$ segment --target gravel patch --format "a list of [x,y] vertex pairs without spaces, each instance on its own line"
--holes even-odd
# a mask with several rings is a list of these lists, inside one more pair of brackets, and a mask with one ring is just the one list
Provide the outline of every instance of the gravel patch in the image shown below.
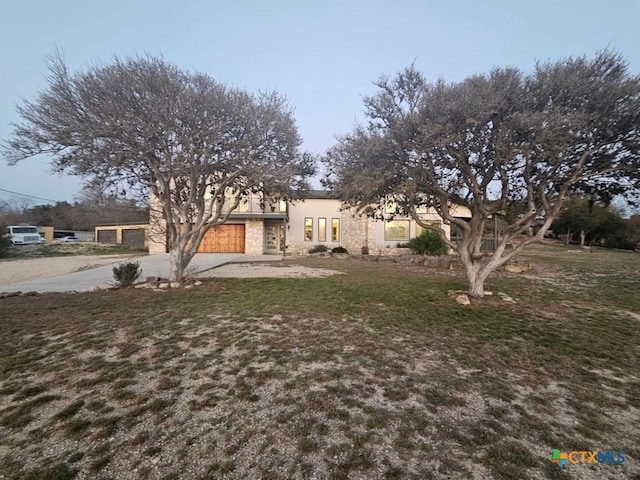
[[132,255],[80,255],[76,256],[49,257],[39,258],[13,259],[0,261],[0,285],[5,285],[35,279],[53,277],[110,264],[113,264],[130,259]]
[[297,265],[250,264],[237,263],[233,264],[229,264],[207,271],[201,273],[195,276],[202,278],[274,278],[272,277],[287,278],[324,277],[345,273],[336,270],[321,268],[315,268]]

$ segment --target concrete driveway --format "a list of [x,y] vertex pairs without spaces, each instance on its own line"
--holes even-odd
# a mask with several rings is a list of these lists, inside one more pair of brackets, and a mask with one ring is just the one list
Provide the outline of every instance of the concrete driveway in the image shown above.
[[[47,292],[88,291],[98,288],[105,288],[114,285],[113,272],[113,266],[121,262],[115,263],[73,273],[46,278],[37,279],[4,285],[0,285],[0,292]],[[196,254],[188,268],[192,274],[200,273],[199,277],[205,276],[201,273],[229,263],[235,263],[273,261],[279,261],[283,258],[278,255],[215,254]],[[127,261],[139,261],[142,272],[140,278],[142,280],[149,276],[154,276],[166,278],[169,276],[169,254],[157,254],[132,258]]]

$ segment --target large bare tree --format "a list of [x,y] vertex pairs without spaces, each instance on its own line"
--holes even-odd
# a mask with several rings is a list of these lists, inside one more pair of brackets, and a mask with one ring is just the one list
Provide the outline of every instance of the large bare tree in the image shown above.
[[218,83],[206,74],[186,72],[163,60],[149,56],[122,60],[115,58],[111,63],[92,67],[83,72],[71,73],[59,53],[49,60],[48,88],[38,94],[34,101],[26,101],[17,108],[23,123],[14,125],[12,138],[3,145],[4,154],[10,165],[41,153],[51,155],[55,170],[82,176],[101,188],[140,189],[158,199],[162,217],[166,222],[172,280],[181,280],[202,239],[209,229],[228,220],[242,196],[258,193],[286,198],[292,192],[306,187],[306,177],[313,173],[313,161],[299,152],[300,140],[291,109],[285,98],[275,91],[256,95]]
[[[592,58],[571,58],[555,62],[539,63],[532,73],[526,74],[514,68],[496,68],[489,74],[472,76],[459,83],[429,82],[412,65],[393,78],[382,77],[377,83],[380,93],[364,99],[367,124],[342,137],[324,158],[327,174],[325,182],[350,205],[377,217],[384,218],[383,201],[392,197],[401,214],[409,215],[425,228],[435,228],[422,222],[417,207],[433,207],[460,238],[459,242],[447,241],[460,258],[467,274],[470,296],[484,296],[484,283],[490,273],[513,258],[526,246],[542,239],[570,191],[576,189],[609,196],[638,189],[640,150],[640,78],[630,73],[624,59],[614,52],[604,51]],[[488,223],[512,210],[516,205],[521,210],[502,229],[494,253],[481,252],[482,236]],[[516,241],[519,233],[528,229],[534,222],[543,222],[536,235]],[[471,219],[460,218],[454,211],[454,205],[464,206],[471,211]],[[506,248],[515,241],[515,249]]]

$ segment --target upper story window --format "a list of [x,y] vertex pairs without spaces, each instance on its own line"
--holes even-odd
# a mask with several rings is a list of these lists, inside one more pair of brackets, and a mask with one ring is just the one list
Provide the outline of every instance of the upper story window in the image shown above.
[[250,199],[245,197],[245,198],[240,199],[238,206],[238,211],[244,213],[249,212],[250,203]]
[[392,200],[388,200],[385,204],[385,213],[390,214],[395,214],[397,211],[397,204],[396,202]]
[[284,200],[279,200],[274,198],[270,198],[267,204],[270,210],[270,212],[275,213],[286,213],[287,211],[287,202]]
[[235,206],[234,212],[245,213],[250,211],[250,198],[231,193],[227,193],[225,196],[225,202],[224,209],[229,209],[238,202],[236,208]]

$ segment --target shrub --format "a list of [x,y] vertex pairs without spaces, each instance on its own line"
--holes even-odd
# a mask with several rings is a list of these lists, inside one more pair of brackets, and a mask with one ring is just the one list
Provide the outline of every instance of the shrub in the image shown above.
[[403,245],[405,248],[409,248],[416,254],[435,256],[447,254],[448,250],[448,247],[442,238],[437,232],[429,230],[425,230],[417,237],[413,238],[407,243]]
[[141,273],[140,266],[140,262],[129,262],[118,265],[117,267],[113,267],[113,275],[117,285],[122,287],[126,287],[130,286],[137,280]]
[[314,246],[309,250],[309,253],[314,253],[327,252],[328,250],[327,246],[319,244]]
[[0,225],[0,258],[8,256],[10,246],[12,245],[11,239],[6,226],[4,225]]
[[333,253],[340,254],[344,254],[348,253],[347,249],[341,246],[337,246],[339,247],[335,247],[330,251]]

